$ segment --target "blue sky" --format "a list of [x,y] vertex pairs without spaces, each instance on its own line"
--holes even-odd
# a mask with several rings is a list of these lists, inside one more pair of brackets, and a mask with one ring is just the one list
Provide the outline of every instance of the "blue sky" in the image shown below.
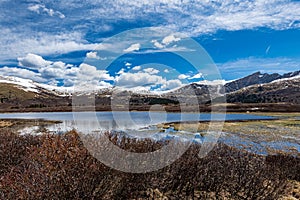
[[[169,57],[167,53],[155,54],[150,54],[145,57],[132,56],[131,62],[124,60],[115,63],[113,73],[94,65],[82,64],[87,58],[101,60],[95,49],[99,48],[100,43],[111,37],[122,32],[137,28],[150,27],[159,27],[168,29],[176,33],[182,33],[197,41],[208,53],[218,68],[222,79],[231,80],[243,77],[257,71],[272,73],[283,73],[300,70],[300,1],[282,0],[217,0],[213,1],[205,0],[146,0],[142,1],[128,0],[88,0],[84,1],[72,0],[67,1],[49,0],[1,0],[0,5],[0,25],[1,29],[0,46],[0,76],[15,76],[31,79],[38,82],[56,85],[72,86],[80,74],[84,74],[90,77],[99,85],[108,86],[114,83],[131,86],[137,86],[142,83],[146,85],[151,85],[151,88],[171,89],[187,82],[201,81],[205,77],[191,79],[199,75],[196,71],[192,72],[187,64]],[[146,60],[152,61],[151,56],[158,56],[161,64],[140,66]],[[176,69],[176,73],[172,72],[172,68]],[[141,48],[136,48],[137,52]]]

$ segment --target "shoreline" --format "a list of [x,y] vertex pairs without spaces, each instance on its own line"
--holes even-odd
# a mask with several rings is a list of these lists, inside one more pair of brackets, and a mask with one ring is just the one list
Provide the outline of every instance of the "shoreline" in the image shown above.
[[20,129],[28,127],[38,126],[42,128],[50,125],[62,123],[62,121],[56,120],[35,119],[16,119],[8,118],[6,119],[0,119],[0,131],[3,130],[9,130],[14,132],[18,132]]
[[[214,112],[241,113],[252,112],[250,113],[263,112],[270,112],[274,113],[278,112],[283,113],[295,113],[300,112],[300,104],[282,103],[263,103],[265,104],[257,103],[235,103],[237,104],[229,103],[224,104],[208,105],[192,105],[181,108],[180,105],[170,104],[166,105],[162,105],[161,109],[157,109],[153,108],[153,105],[130,105],[129,111],[143,112],[151,110],[152,111],[163,111],[171,113],[185,112],[192,113],[196,111],[203,113]],[[42,112],[74,112],[72,111],[80,112],[84,111],[85,112],[97,111],[98,112],[120,111],[128,111],[128,109],[123,106],[113,108],[113,110],[109,104],[108,105],[104,105],[92,107],[86,106],[87,107],[66,106],[35,108],[28,108],[26,107],[17,109],[4,107],[0,108],[0,113],[19,113]]]

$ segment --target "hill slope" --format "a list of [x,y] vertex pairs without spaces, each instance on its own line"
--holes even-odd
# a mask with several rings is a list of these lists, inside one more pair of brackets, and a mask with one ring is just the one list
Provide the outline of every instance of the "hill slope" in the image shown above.
[[[152,105],[159,104],[163,106],[169,111],[180,111],[180,105],[185,105],[190,106],[192,112],[196,107],[200,106],[202,110],[209,111],[212,99],[217,101],[215,102],[225,103],[224,96],[226,91],[227,102],[236,106],[229,105],[229,111],[244,111],[254,107],[268,107],[273,106],[272,111],[279,110],[278,102],[283,110],[287,109],[282,105],[288,105],[288,110],[295,111],[300,110],[300,71],[282,75],[276,74],[262,74],[258,72],[244,78],[225,84],[219,81],[214,82],[192,83],[171,91],[157,94],[147,93],[140,93],[136,91],[128,91],[121,88],[100,88],[95,91],[95,98],[96,110],[103,111],[107,111],[111,110],[111,103],[113,98],[115,105],[121,110],[127,109],[125,105],[129,102],[130,110],[149,110]],[[35,83],[29,80],[12,77],[0,77],[0,112],[54,111],[72,111],[72,88],[68,88],[51,86]],[[83,97],[83,104],[86,97],[83,92],[78,94]]]
[[257,72],[255,73],[240,79],[225,84],[225,89],[227,94],[228,93],[233,92],[246,87],[253,85],[260,84],[269,83],[276,80],[294,77],[300,75],[300,71],[295,71],[297,72],[292,72],[281,75],[277,73],[269,74],[266,73],[262,74],[261,72]]
[[227,102],[232,103],[287,103],[300,104],[300,77],[296,77],[274,81],[270,83],[253,85],[228,94],[227,95]]

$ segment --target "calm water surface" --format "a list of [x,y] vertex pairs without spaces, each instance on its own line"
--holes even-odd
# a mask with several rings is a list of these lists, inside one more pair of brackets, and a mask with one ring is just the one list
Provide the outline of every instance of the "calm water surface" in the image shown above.
[[62,123],[57,125],[49,126],[49,130],[58,130],[58,129],[62,131],[69,130],[73,128],[86,129],[86,131],[99,130],[119,130],[138,129],[152,125],[169,122],[191,121],[205,121],[244,120],[267,119],[271,119],[274,117],[245,114],[225,114],[219,113],[215,114],[207,113],[176,113],[154,112],[50,112],[46,113],[16,113],[0,114],[0,119],[34,119],[57,120],[62,121]]
[[[89,133],[104,130],[112,130],[125,131],[126,133],[130,133],[130,136],[143,138],[148,137],[159,140],[172,138],[187,139],[202,143],[200,142],[204,139],[197,135],[185,132],[186,133],[179,133],[176,131],[169,130],[163,133],[157,132],[157,129],[152,125],[169,122],[192,121],[208,121],[212,120],[216,121],[231,120],[255,120],[274,119],[274,117],[248,114],[224,114],[220,113],[216,114],[202,113],[174,113],[152,112],[79,112],[52,112],[50,113],[18,113],[0,114],[0,119],[34,119],[57,120],[61,121],[63,123],[46,126],[47,130],[54,133],[63,133],[75,129],[85,133]],[[263,135],[237,134],[221,133],[219,140],[220,141],[232,146],[245,149],[251,152],[262,154],[268,154],[267,149],[280,149],[288,152],[291,147],[299,151],[300,151],[300,141],[296,138],[285,138],[281,135],[280,138],[274,139],[267,138]],[[20,130],[20,133],[27,134],[39,133],[41,127],[30,127]]]

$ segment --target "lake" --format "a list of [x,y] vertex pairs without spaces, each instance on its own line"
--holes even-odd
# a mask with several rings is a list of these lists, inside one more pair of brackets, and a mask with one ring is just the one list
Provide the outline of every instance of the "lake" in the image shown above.
[[[189,121],[208,121],[212,120],[221,122],[225,120],[229,121],[244,120],[263,120],[274,119],[274,117],[249,114],[226,114],[218,113],[214,114],[206,113],[175,113],[153,112],[50,112],[48,113],[14,113],[0,114],[0,119],[33,119],[58,120],[62,122],[62,123],[47,126],[46,129],[50,132],[57,134],[61,134],[71,130],[75,129],[83,133],[93,133],[105,130],[116,130],[126,133],[128,137],[145,138],[150,138],[158,140],[165,139],[175,138],[200,142],[204,139],[199,137],[199,135],[192,133],[168,130],[162,133],[157,130],[156,124],[172,122]],[[296,149],[299,153],[300,149],[299,138],[286,135],[263,135],[265,134],[256,135],[243,133],[235,134],[221,132],[220,135],[219,141],[235,147],[246,149],[246,150],[260,154],[268,154],[268,149],[280,149],[284,151],[289,152],[291,148]],[[19,131],[22,134],[40,134],[40,127],[28,127]]]
[[228,120],[226,121],[245,120],[254,120],[273,119],[273,117],[248,114],[244,114],[204,113],[177,113],[155,112],[48,112],[46,113],[10,113],[0,114],[0,119],[34,119],[55,120],[62,121],[62,123],[49,126],[48,129],[51,131],[67,131],[76,128],[85,132],[99,130],[134,130],[162,123],[172,122],[189,121],[191,122],[196,121],[221,121]]

